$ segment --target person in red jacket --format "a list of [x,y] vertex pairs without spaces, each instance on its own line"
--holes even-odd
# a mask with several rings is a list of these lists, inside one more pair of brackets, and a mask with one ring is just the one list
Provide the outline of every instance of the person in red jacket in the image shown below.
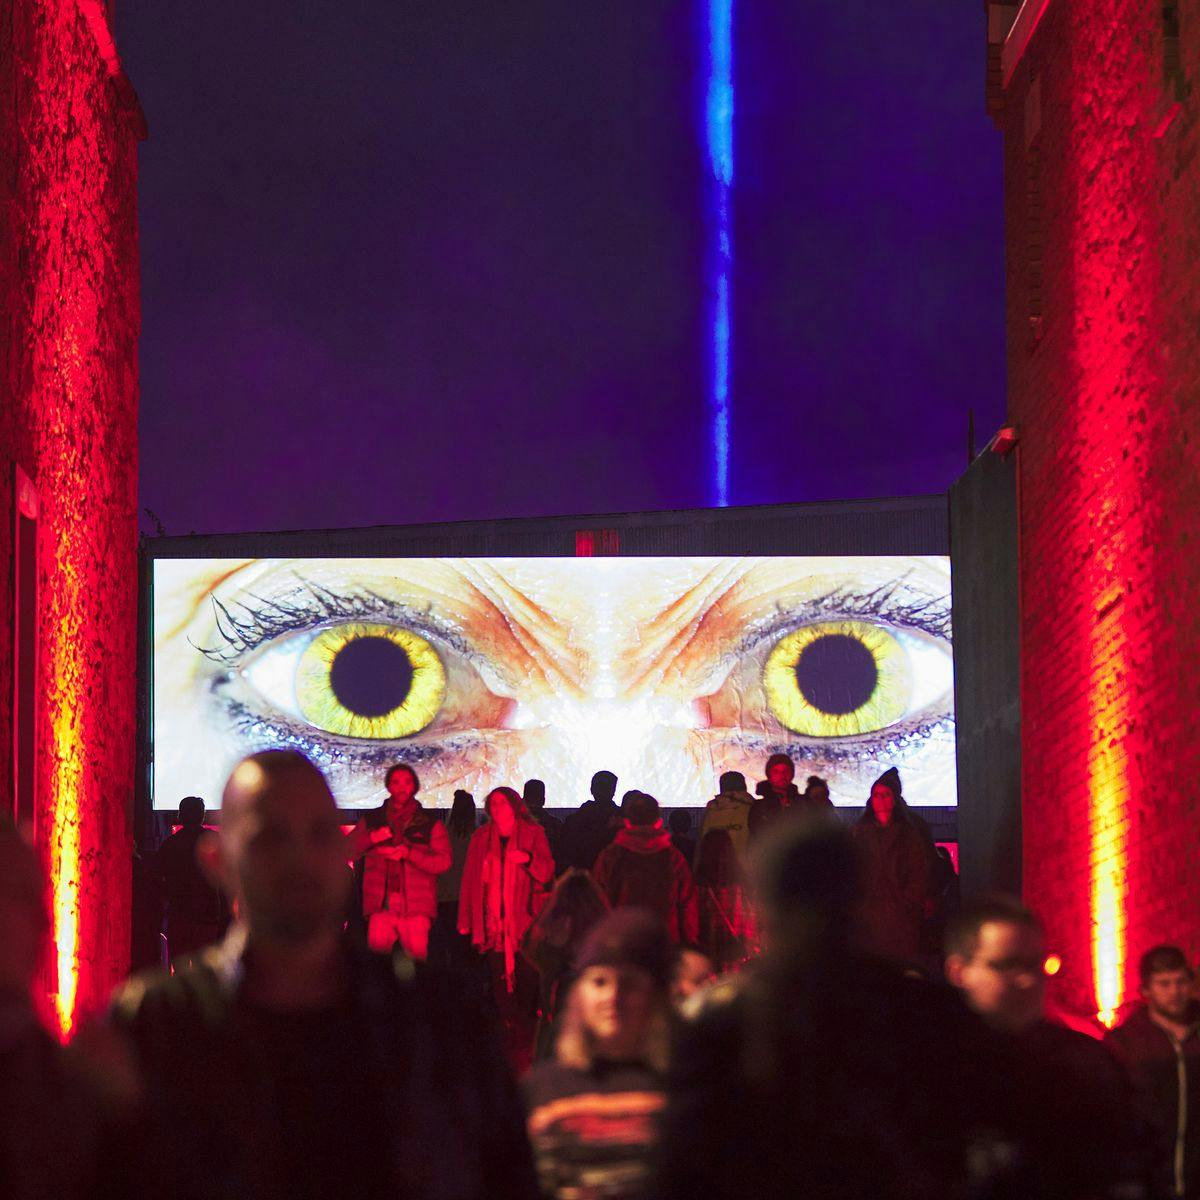
[[416,770],[404,763],[389,768],[385,781],[389,796],[381,807],[366,813],[347,837],[353,859],[362,856],[363,913],[367,923],[368,945],[377,952],[389,953],[398,941],[406,955],[422,962],[428,955],[429,932],[437,913],[436,878],[451,867],[452,855],[447,829],[417,799],[420,785]]
[[672,843],[670,833],[664,829],[657,800],[645,792],[626,792],[621,809],[625,826],[596,861],[595,878],[614,908],[637,907],[649,910],[663,921],[673,942],[697,942],[699,932],[698,902],[691,871],[684,857]]
[[484,802],[489,821],[474,833],[469,847],[459,897],[458,928],[487,959],[494,1000],[502,1022],[506,1050],[517,1073],[529,1065],[536,1029],[539,978],[536,969],[520,953],[521,942],[543,905],[554,873],[554,861],[544,829],[529,815],[521,797],[513,788],[495,787]]

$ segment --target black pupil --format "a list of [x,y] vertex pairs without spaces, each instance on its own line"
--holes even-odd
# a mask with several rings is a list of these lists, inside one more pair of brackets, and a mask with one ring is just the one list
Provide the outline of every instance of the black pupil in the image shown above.
[[396,643],[385,637],[373,636],[354,639],[338,651],[331,665],[330,684],[336,699],[349,711],[362,717],[380,717],[397,708],[407,697],[412,686],[413,670],[408,654]]
[[808,703],[821,712],[831,715],[844,715],[855,712],[869,701],[877,686],[878,673],[872,653],[859,639],[846,635],[826,635],[813,640],[801,653],[795,667],[798,686]]

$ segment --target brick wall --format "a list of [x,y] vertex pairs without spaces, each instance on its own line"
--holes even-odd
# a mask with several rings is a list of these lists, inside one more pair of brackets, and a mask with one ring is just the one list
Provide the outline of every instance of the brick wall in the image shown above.
[[1109,1020],[1136,995],[1135,959],[1151,943],[1169,939],[1200,955],[1200,738],[1196,730],[1200,696],[1200,226],[1200,0],[1180,0],[1176,42],[1171,3],[1149,0],[1049,0],[1005,88],[998,118],[1005,136],[1009,417],[1019,428],[1024,876],[1027,897],[1042,913],[1065,960],[1060,997],[1069,1009]]
[[[134,770],[136,587],[136,414],[139,311],[136,215],[136,147],[141,113],[107,39],[103,7],[94,0],[15,0],[0,12],[0,491],[0,731],[11,728],[13,463],[19,463],[37,486],[41,500],[39,583],[41,589],[37,785],[37,841],[52,879],[56,945],[46,979],[64,1029],[70,1029],[75,1011],[101,1004],[128,964],[130,809]],[[0,736],[0,780],[11,781],[11,737]]]

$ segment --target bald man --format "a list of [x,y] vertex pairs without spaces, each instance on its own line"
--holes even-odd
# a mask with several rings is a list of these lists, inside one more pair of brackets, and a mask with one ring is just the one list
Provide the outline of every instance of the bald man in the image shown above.
[[113,1021],[127,1035],[142,1083],[138,1110],[130,1113],[114,1157],[114,1185],[130,1196],[196,1198],[225,1195],[254,1200],[303,1200],[345,1195],[360,1200],[388,1197],[533,1197],[534,1177],[516,1098],[487,1021],[442,976],[366,950],[343,937],[342,925],[350,879],[336,804],[320,771],[297,752],[278,750],[254,754],[235,767],[224,792],[221,831],[198,846],[201,862],[236,903],[238,918],[224,942],[172,976],[139,977],[114,1002]]
[[42,1028],[35,1015],[33,990],[50,928],[44,879],[34,850],[0,818],[0,1115],[0,1195],[6,1200],[30,1200],[53,1197],[69,1200],[91,1194],[97,1149],[98,1109],[95,1097],[70,1068],[57,1041]]

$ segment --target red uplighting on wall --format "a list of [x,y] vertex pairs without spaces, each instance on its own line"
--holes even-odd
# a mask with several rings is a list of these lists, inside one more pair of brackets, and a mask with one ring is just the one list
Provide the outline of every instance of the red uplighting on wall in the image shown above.
[[[1180,97],[1165,65],[1196,62],[1195,41],[1178,45],[1160,6],[1145,0],[1093,0],[1085,5],[1031,3],[1038,17],[1013,68],[1004,104],[1010,333],[1025,330],[1029,278],[1041,280],[1041,338],[1009,337],[1010,423],[1019,429],[1024,876],[1027,898],[1042,914],[1063,961],[1056,990],[1072,1013],[1109,1027],[1124,1017],[1136,993],[1130,965],[1148,945],[1175,940],[1195,950],[1197,887],[1189,860],[1200,816],[1183,798],[1179,781],[1193,779],[1200,759],[1191,725],[1200,630],[1194,619],[1200,588],[1192,517],[1197,505],[1195,378],[1200,377],[1200,352],[1195,334],[1200,287],[1195,256],[1182,249],[1194,229],[1198,135],[1191,92]],[[1039,176],[1036,196],[1025,185],[1033,163]]]
[[12,352],[3,357],[4,441],[0,456],[18,462],[35,484],[40,502],[38,536],[38,699],[35,786],[36,840],[50,879],[53,946],[45,984],[49,1008],[64,1038],[75,1028],[81,1012],[99,1008],[127,968],[129,944],[130,811],[134,776],[135,706],[138,261],[136,217],[136,139],[143,126],[133,93],[121,72],[102,0],[65,0],[17,5],[0,30],[0,62],[14,64],[11,73],[0,71],[13,96],[11,109],[0,109],[0,159],[16,164],[0,190],[16,245],[0,276],[0,304],[12,335]]

